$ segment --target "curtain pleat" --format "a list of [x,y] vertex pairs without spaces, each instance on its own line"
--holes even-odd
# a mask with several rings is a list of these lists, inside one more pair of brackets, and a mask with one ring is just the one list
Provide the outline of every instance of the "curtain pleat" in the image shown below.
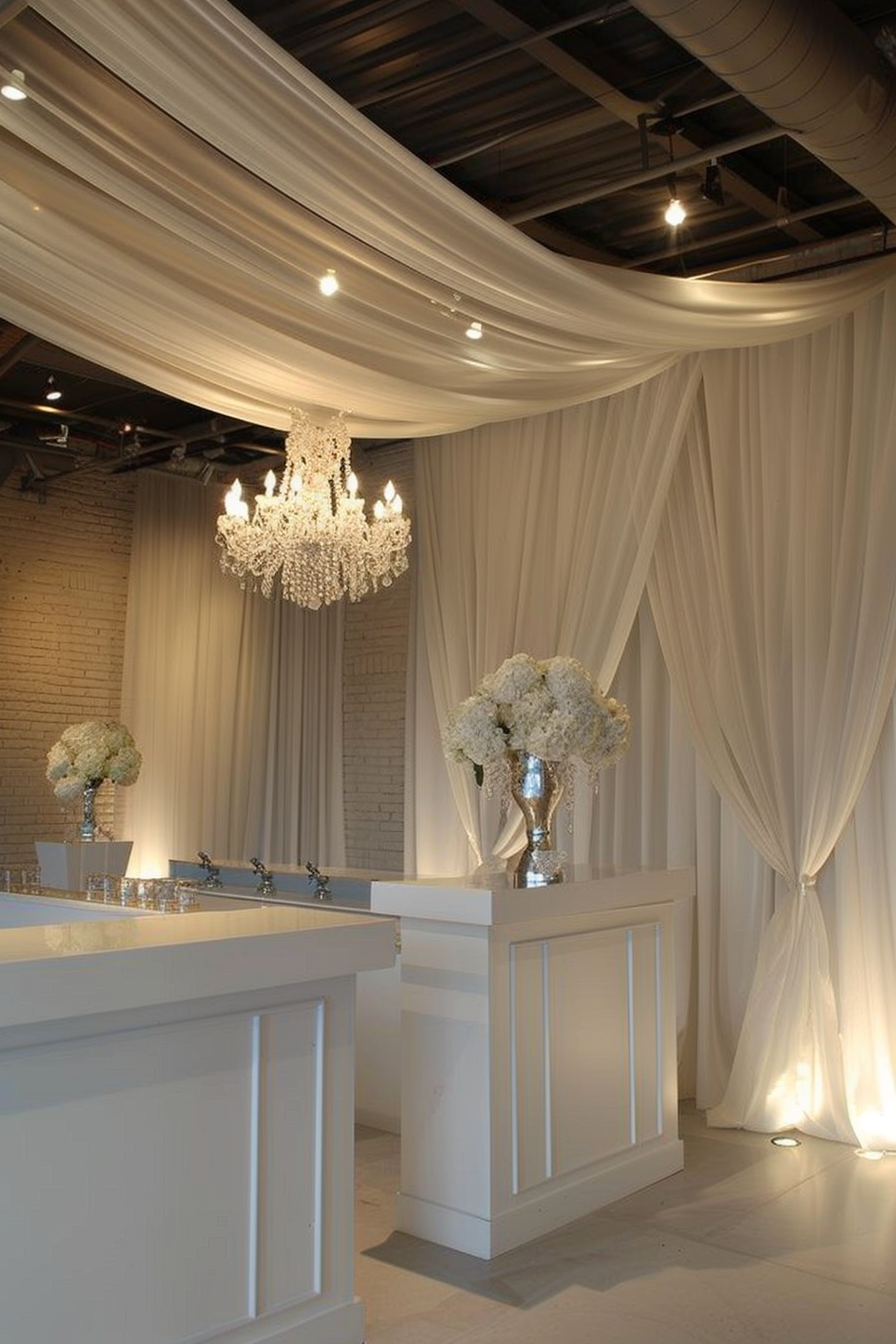
[[[848,1109],[827,935],[815,882],[851,815],[873,758],[896,681],[896,553],[886,531],[896,508],[896,400],[890,368],[896,335],[896,305],[884,296],[814,336],[764,351],[704,355],[704,413],[695,417],[678,464],[651,571],[650,591],[667,665],[684,704],[699,752],[747,835],[786,884],[786,894],[765,928],[730,1079],[722,1100],[710,1110],[710,1123],[770,1130],[795,1126],[824,1137],[855,1141]],[[838,903],[851,901],[849,889],[837,892]]]
[[[579,658],[608,690],[640,601],[667,485],[697,387],[697,362],[688,358],[639,388],[580,407],[418,444],[415,456],[418,549],[420,554],[419,615],[421,633],[416,670],[419,703],[432,731],[424,737],[418,720],[416,773],[419,781],[431,777],[442,756],[437,729],[454,706],[473,692],[480,679],[513,653],[527,652],[538,658],[562,654]],[[424,848],[425,823],[413,823],[418,845],[414,871],[437,873],[456,858],[464,835],[469,845],[468,863],[480,864],[492,855],[505,859],[520,840],[518,818],[499,833],[498,802],[476,789],[471,771],[452,762],[447,766],[455,812],[443,806],[434,848]],[[576,790],[573,863],[587,860],[593,803],[587,789]],[[421,793],[418,812],[429,805]]]
[[136,511],[129,591],[122,706],[145,760],[138,782],[122,793],[123,832],[133,837],[132,872],[166,872],[169,858],[193,859],[199,849],[244,863],[255,855],[267,862],[300,864],[309,858],[335,867],[345,863],[342,775],[342,604],[313,613],[241,589],[234,579],[221,573],[214,533],[220,499],[195,483],[148,474],[141,478]]

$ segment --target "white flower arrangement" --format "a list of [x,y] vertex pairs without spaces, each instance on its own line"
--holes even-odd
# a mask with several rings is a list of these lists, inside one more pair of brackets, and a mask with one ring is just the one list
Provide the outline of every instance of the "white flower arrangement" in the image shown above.
[[526,654],[518,654],[506,660],[496,671],[484,678],[474,695],[462,702],[449,716],[442,735],[446,754],[456,761],[472,763],[478,784],[489,771],[501,769],[509,752],[520,751],[565,765],[575,759],[583,762],[591,779],[617,762],[630,743],[630,716],[626,706],[600,690],[589,671],[575,659],[561,656],[539,661]]
[[55,796],[65,803],[78,801],[88,784],[98,785],[107,780],[117,784],[130,785],[137,780],[143,760],[127,727],[119,722],[93,720],[68,727],[48,754],[46,776],[53,783]]

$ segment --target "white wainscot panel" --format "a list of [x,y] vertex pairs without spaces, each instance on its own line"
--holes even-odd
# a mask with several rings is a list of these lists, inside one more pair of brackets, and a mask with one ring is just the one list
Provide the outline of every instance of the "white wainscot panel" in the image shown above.
[[661,980],[659,925],[594,931],[510,945],[513,1190],[517,1194],[552,1178],[563,1176],[660,1134]]
[[[83,1038],[17,1052],[14,1088],[0,1078],[0,1134],[5,1208],[17,1214],[3,1223],[0,1277],[4,1337],[12,1341],[61,1341],[71,1344],[145,1344],[207,1337],[318,1292],[320,1281],[320,1181],[314,1158],[316,1144],[295,1145],[297,1113],[303,1132],[320,1131],[322,1004],[319,1000],[257,1016],[246,1014]],[[97,1264],[102,1265],[102,1292],[97,1293]],[[31,1295],[20,1292],[26,1282],[35,1284]]]
[[396,1205],[397,1229],[489,1259],[681,1169],[684,1149],[678,1136],[674,975],[674,900],[693,891],[692,871],[630,870],[525,892],[410,884],[381,894],[402,917],[402,1063],[401,1186]]

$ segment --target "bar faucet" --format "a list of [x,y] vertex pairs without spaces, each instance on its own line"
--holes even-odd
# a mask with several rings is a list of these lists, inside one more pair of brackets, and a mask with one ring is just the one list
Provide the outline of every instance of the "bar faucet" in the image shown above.
[[263,895],[274,895],[276,890],[275,888],[273,875],[265,866],[260,859],[254,857],[250,860],[253,870],[260,879],[256,889],[259,894]]
[[198,853],[200,865],[206,874],[202,885],[206,888],[212,889],[216,889],[222,886],[219,867],[213,864],[208,853],[200,849]]
[[306,861],[305,866],[309,874],[309,882],[315,884],[314,898],[323,901],[328,901],[332,900],[332,894],[329,887],[329,876],[321,874],[320,869],[310,861]]

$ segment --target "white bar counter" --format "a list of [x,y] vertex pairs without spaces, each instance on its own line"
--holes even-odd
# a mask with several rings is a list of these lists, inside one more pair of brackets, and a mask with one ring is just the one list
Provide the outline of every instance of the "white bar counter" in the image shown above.
[[678,1135],[673,925],[675,903],[694,896],[694,871],[683,869],[575,873],[572,881],[516,890],[499,874],[485,886],[462,879],[374,881],[370,909],[401,917],[401,1188],[397,1200],[397,1229],[482,1258],[491,1258],[681,1169],[684,1153]]
[[[353,1295],[353,1090],[355,975],[394,963],[395,921],[323,910],[252,904],[208,897],[209,912],[141,914],[48,899],[46,923],[0,929],[0,1142],[4,1196],[0,1233],[0,1293],[4,1338],[24,1344],[361,1344],[364,1311]],[[0,924],[30,921],[36,897],[0,896]]]

